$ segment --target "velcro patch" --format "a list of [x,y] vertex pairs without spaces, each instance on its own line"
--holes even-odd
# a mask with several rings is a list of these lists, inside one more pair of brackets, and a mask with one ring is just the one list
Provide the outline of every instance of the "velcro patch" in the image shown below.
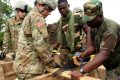
[[39,21],[39,22],[36,23],[37,27],[41,27],[46,24],[44,23]]

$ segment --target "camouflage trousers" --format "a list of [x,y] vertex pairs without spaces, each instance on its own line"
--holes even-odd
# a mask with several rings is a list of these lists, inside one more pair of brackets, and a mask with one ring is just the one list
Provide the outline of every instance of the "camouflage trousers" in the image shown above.
[[18,75],[17,73],[18,80],[28,80],[34,77],[39,76],[38,74],[31,74],[23,73],[19,73]]
[[107,71],[107,73],[106,80],[120,80],[120,67],[117,68],[113,70]]

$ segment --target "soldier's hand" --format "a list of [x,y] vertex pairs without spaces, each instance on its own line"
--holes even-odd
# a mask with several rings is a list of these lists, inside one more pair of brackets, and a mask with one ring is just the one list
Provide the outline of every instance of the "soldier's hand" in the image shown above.
[[71,75],[71,80],[80,80],[80,77],[83,77],[83,74],[76,70],[77,71],[73,71],[70,75]]
[[16,54],[12,54],[11,56],[13,61],[14,59],[15,61]]
[[76,54],[75,52],[76,60],[80,62],[83,57],[80,56],[84,53],[78,52],[76,52]]
[[5,59],[6,55],[5,52],[1,51],[0,54],[0,60],[1,60]]

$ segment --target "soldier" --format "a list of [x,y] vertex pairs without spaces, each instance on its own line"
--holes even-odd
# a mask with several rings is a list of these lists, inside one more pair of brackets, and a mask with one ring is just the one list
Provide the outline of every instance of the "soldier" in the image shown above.
[[96,55],[92,60],[82,67],[81,66],[80,71],[73,71],[71,75],[72,79],[73,80],[79,80],[79,77],[82,77],[84,74],[89,72],[95,69],[101,65],[103,64],[105,67],[107,71],[107,74],[106,79],[109,80],[119,80],[120,78],[120,25],[113,21],[108,19],[103,16],[102,3],[101,1],[97,0],[90,0],[84,4],[84,15],[83,19],[87,24],[87,25],[91,27],[91,32],[93,44],[89,47],[87,52],[83,52],[83,55],[81,57],[84,55],[85,56],[87,56],[95,52],[96,54]]
[[56,49],[60,46],[59,52],[61,53],[61,65],[64,65],[68,59],[69,62],[70,58],[71,60],[74,54],[75,56],[75,52],[81,51],[79,50],[82,49],[83,45],[82,47],[80,36],[82,32],[82,28],[87,34],[88,32],[87,33],[88,29],[87,25],[86,27],[84,26],[83,28],[84,23],[83,25],[82,17],[81,17],[78,15],[74,15],[69,8],[69,4],[68,4],[67,0],[58,0],[58,9],[61,15],[61,17],[59,21],[58,22],[57,37],[57,43],[54,47],[54,49]]
[[[73,10],[74,15],[80,15],[78,16],[83,17],[83,10],[79,7],[75,7]],[[86,37],[85,39],[86,35],[83,31],[80,37],[81,41],[81,42],[84,48],[86,48]]]
[[25,18],[23,22],[22,27],[20,31],[18,43],[18,51],[16,55],[14,66],[16,73],[17,71],[18,79],[20,80],[24,80],[29,79],[35,76],[41,75],[46,71],[45,69],[45,65],[48,59],[49,60],[51,58],[49,53],[48,51],[49,45],[47,43],[47,37],[48,35],[46,26],[45,19],[54,9],[55,11],[56,5],[56,1],[54,0],[36,0],[35,2],[35,6],[28,14]]
[[4,34],[3,47],[3,53],[2,51],[1,56],[3,56],[3,60],[4,59],[6,54],[10,55],[7,53],[13,53],[11,55],[15,54],[16,52],[18,40],[18,34],[21,27],[22,22],[25,16],[28,11],[28,6],[24,3],[26,2],[20,1],[18,2],[17,2],[16,6],[15,4],[16,16],[12,17],[13,18],[8,19],[5,26],[6,26]]
[[74,15],[80,15],[80,17],[83,17],[83,10],[79,7],[75,7],[73,10]]

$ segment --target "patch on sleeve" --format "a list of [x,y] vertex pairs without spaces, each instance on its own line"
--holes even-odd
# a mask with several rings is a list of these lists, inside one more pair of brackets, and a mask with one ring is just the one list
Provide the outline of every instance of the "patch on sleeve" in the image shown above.
[[36,23],[37,27],[43,27],[41,26],[45,25],[45,23],[40,21]]

